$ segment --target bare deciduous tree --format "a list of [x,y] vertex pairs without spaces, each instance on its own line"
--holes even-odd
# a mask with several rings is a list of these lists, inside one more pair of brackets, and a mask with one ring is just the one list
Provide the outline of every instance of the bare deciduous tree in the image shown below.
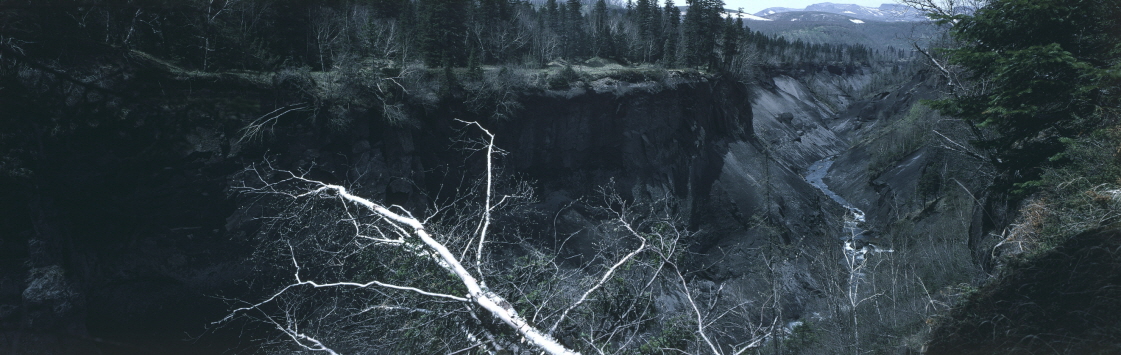
[[[525,231],[511,215],[529,210],[533,190],[525,183],[512,183],[500,173],[494,158],[504,153],[493,146],[493,135],[476,123],[463,122],[484,132],[485,141],[474,141],[472,150],[485,159],[485,175],[477,184],[457,189],[460,194],[420,217],[400,206],[383,204],[361,196],[369,191],[311,179],[310,173],[277,169],[268,161],[247,168],[240,177],[239,196],[253,201],[243,211],[260,225],[258,259],[291,271],[279,280],[260,279],[269,285],[257,301],[244,301],[216,325],[238,318],[253,319],[273,326],[283,337],[273,345],[334,354],[387,352],[464,353],[478,349],[494,352],[568,354],[589,351],[607,354],[633,350],[725,354],[738,354],[761,345],[769,337],[768,330],[754,324],[751,309],[720,299],[720,290],[699,289],[688,272],[679,266],[689,233],[674,216],[671,198],[645,203],[628,202],[610,187],[601,189],[601,202],[560,210],[554,218],[584,220],[582,235],[595,237],[592,253],[567,261],[557,256],[563,245],[551,249],[539,246],[519,234]],[[668,298],[679,300],[674,310],[658,304]],[[557,236],[562,245],[577,237],[573,234]],[[579,207],[584,215],[571,215]]]
[[[296,343],[308,350],[338,353],[311,332],[302,331],[292,319],[294,312],[283,312],[285,320],[280,320],[263,310],[264,305],[278,302],[295,288],[314,288],[367,289],[390,296],[390,300],[407,295],[425,298],[432,302],[454,302],[462,304],[474,318],[480,318],[475,309],[484,310],[522,337],[522,341],[550,354],[576,354],[531,324],[510,306],[510,302],[486,287],[481,261],[492,219],[491,210],[513,196],[493,198],[492,177],[493,135],[486,149],[488,165],[484,205],[479,226],[471,236],[476,242],[475,273],[463,264],[464,255],[456,255],[427,223],[429,219],[421,220],[398,206],[387,206],[353,194],[345,187],[309,179],[306,175],[272,168],[270,164],[249,168],[248,173],[256,175],[256,180],[239,188],[250,193],[287,197],[301,205],[306,213],[317,213],[320,202],[331,201],[340,204],[344,213],[336,222],[353,228],[353,233],[344,237],[348,241],[293,246],[291,241],[286,241],[294,270],[292,282],[264,300],[235,309],[224,321],[246,312],[261,311],[265,318]],[[398,251],[397,257],[414,262],[427,261],[447,271],[443,282],[457,282],[458,285],[443,284],[440,288],[420,287],[379,280],[349,281],[320,281],[318,273],[306,274],[295,250],[296,246],[321,249],[329,255],[328,262],[343,263],[345,258],[378,247],[389,247]],[[422,313],[434,312],[423,308],[384,304],[380,306]],[[374,309],[339,309],[338,312],[352,312],[351,317]],[[464,336],[477,343],[484,340],[468,330]],[[388,272],[416,272],[408,269],[395,269]],[[495,343],[490,346],[501,348],[500,344]],[[315,226],[300,226],[307,229]]]

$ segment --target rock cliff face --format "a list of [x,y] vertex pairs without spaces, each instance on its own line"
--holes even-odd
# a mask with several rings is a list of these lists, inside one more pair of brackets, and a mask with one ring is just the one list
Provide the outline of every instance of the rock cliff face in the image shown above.
[[547,194],[561,191],[572,196],[587,195],[612,180],[623,188],[626,197],[657,198],[667,195],[688,201],[684,206],[687,213],[703,200],[721,170],[724,155],[731,143],[753,139],[752,115],[748,86],[737,82],[705,79],[697,82],[682,84],[672,89],[636,90],[620,95],[609,92],[590,92],[573,97],[558,97],[546,94],[531,96],[524,100],[525,111],[513,120],[495,123],[499,146],[511,152],[507,161],[515,170],[541,182]]
[[[496,124],[499,145],[510,152],[506,160],[518,170],[539,183],[549,216],[574,198],[590,196],[594,188],[614,181],[629,198],[642,200],[672,195],[684,202],[679,206],[698,235],[689,242],[691,268],[703,277],[693,280],[700,289],[723,292],[720,302],[732,304],[757,301],[760,293],[771,293],[780,299],[765,311],[787,321],[824,319],[830,306],[831,280],[827,270],[840,247],[841,221],[845,211],[803,180],[803,170],[819,159],[838,154],[849,147],[855,119],[841,116],[855,100],[851,96],[868,85],[870,74],[862,71],[833,73],[818,67],[819,71],[778,73],[752,83],[699,82],[668,89],[645,91],[632,90],[622,95],[589,91],[563,97],[546,94],[527,98],[523,117]],[[569,210],[564,220],[576,224],[557,228],[574,230],[591,218]],[[661,308],[685,307],[682,294],[666,294]],[[582,235],[567,245],[573,248],[595,242]]]
[[[841,262],[842,221],[846,211],[804,180],[804,170],[819,159],[840,154],[875,127],[877,119],[885,122],[914,103],[907,92],[862,102],[852,97],[870,83],[870,73],[859,71],[834,73],[820,67],[816,71],[777,73],[751,83],[707,81],[654,90],[631,90],[622,95],[590,91],[562,96],[547,93],[526,98],[523,115],[508,122],[495,122],[499,145],[510,153],[504,160],[538,184],[544,201],[541,207],[551,216],[573,199],[593,195],[595,187],[614,182],[629,199],[648,200],[671,195],[683,202],[678,207],[698,234],[690,241],[689,267],[700,275],[690,283],[725,306],[750,303],[750,310],[785,322],[835,322],[838,294],[835,263]],[[557,229],[577,230],[595,216],[565,210]],[[573,255],[590,252],[579,246],[593,244],[595,236],[579,234],[566,244]],[[672,292],[661,296],[661,309],[687,308],[683,295]],[[868,117],[846,114],[854,102],[863,107],[885,103],[891,107],[866,109]],[[866,178],[844,193],[876,193]],[[766,293],[773,303],[765,306],[759,299]]]
[[805,72],[779,73],[751,85],[753,136],[730,144],[723,158],[724,164],[699,215],[699,235],[693,250],[699,255],[696,267],[714,287],[731,290],[728,302],[756,302],[761,294],[772,294],[775,305],[766,310],[761,306],[755,310],[786,321],[820,321],[828,308],[829,280],[822,268],[836,248],[844,209],[832,202],[804,180],[801,174],[815,161],[838,153],[849,146],[848,139],[835,131],[837,114],[852,101],[851,94],[867,84],[868,75],[861,71],[833,74],[826,70]]
[[[867,84],[868,75],[862,72],[833,74],[823,70],[806,74],[779,74],[758,82],[705,81],[654,90],[631,90],[622,95],[590,91],[563,97],[545,94],[526,98],[524,115],[507,122],[496,122],[499,146],[509,151],[508,162],[542,186],[541,192],[552,206],[593,193],[594,188],[615,181],[629,198],[650,199],[671,195],[685,202],[680,205],[693,229],[703,231],[693,245],[698,260],[722,260],[716,264],[697,263],[717,282],[745,276],[759,260],[759,247],[773,243],[816,250],[825,247],[823,235],[836,234],[837,224],[828,218],[842,213],[801,177],[802,171],[815,161],[846,149],[848,142],[831,129],[839,110],[852,101],[848,94]],[[799,289],[790,293],[807,294],[815,292]],[[807,274],[806,265],[802,265],[800,273]]]

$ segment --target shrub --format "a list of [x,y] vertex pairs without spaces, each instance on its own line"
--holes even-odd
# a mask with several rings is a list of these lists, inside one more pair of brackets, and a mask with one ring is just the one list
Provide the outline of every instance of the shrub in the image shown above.
[[783,342],[783,343],[792,354],[803,354],[819,341],[817,332],[818,330],[812,322],[805,322],[792,328],[791,333]]
[[[1032,190],[1039,191],[1019,211],[1021,220],[1036,220],[1034,230],[1039,248],[1035,252],[1046,251],[1075,235],[1092,229],[1117,223],[1121,218],[1121,150],[1121,126],[1096,131],[1086,137],[1075,139],[1062,139],[1066,147],[1064,152],[1051,158],[1052,166],[1044,168],[1040,179],[1016,185],[1024,192]],[[1013,225],[1012,231],[1016,231],[1022,223]]]
[[938,118],[935,112],[925,105],[916,102],[904,118],[894,121],[890,126],[883,128],[881,132],[867,142],[870,159],[868,169],[872,176],[876,176],[904,157],[925,146],[929,138],[929,134]]
[[683,354],[690,344],[696,340],[696,336],[693,330],[694,325],[690,320],[678,317],[675,317],[662,323],[661,332],[644,344],[638,348],[638,354],[662,354],[671,349],[680,350]]
[[554,90],[567,89],[575,82],[580,80],[581,78],[580,74],[573,69],[571,65],[566,65],[559,71],[549,76],[547,80],[548,88]]
[[623,69],[611,72],[608,76],[609,77],[620,81],[632,83],[639,83],[649,81],[661,82],[668,76],[667,71],[660,69]]

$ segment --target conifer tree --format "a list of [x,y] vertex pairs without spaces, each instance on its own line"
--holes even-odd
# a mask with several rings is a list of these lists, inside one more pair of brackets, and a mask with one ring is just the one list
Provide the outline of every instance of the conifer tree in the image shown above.
[[996,0],[971,15],[934,16],[943,23],[954,23],[950,33],[964,45],[948,50],[951,63],[968,69],[965,76],[955,83],[960,88],[955,97],[935,102],[933,106],[944,113],[967,119],[980,125],[993,127],[1002,133],[1000,137],[986,142],[1001,153],[997,161],[999,167],[1015,172],[1018,180],[1031,179],[1031,171],[1062,150],[1061,140],[1083,134],[1117,107],[1117,91],[1121,75],[1121,47],[1116,42],[1121,29],[1121,8],[1116,1],[1072,0]]
[[545,2],[544,9],[545,21],[550,30],[554,31],[554,33],[560,32],[558,26],[560,22],[560,15],[558,2],[555,0],[548,0]]
[[421,8],[420,35],[420,43],[425,62],[428,66],[433,67],[440,65],[458,66],[464,64],[466,57],[466,49],[464,45],[466,32],[465,14],[467,10],[467,0],[423,0],[420,4]]
[[554,25],[554,31],[556,34],[560,41],[560,57],[565,58],[569,57],[569,51],[570,43],[568,30],[570,29],[567,23],[568,21],[568,14],[567,5],[564,3],[558,3],[556,17],[557,21]]
[[678,54],[679,43],[678,41],[680,37],[679,28],[681,13],[672,0],[667,0],[663,12],[663,32],[665,36],[663,47],[663,61],[666,66],[673,67],[679,65]]
[[582,12],[582,8],[580,0],[567,0],[567,22],[566,20],[568,43],[566,56],[572,58],[579,57],[585,55],[586,49],[585,30],[586,24]]
[[631,43],[634,53],[634,57],[644,62],[653,61],[652,55],[653,49],[658,42],[655,33],[655,28],[658,24],[655,21],[654,13],[658,12],[654,0],[637,0],[632,16],[634,22],[637,26],[637,37],[638,43]]
[[613,45],[613,35],[608,24],[608,12],[605,0],[597,0],[593,8],[591,15],[591,37],[592,55],[602,57],[612,57],[615,55]]
[[483,77],[483,72],[476,51],[473,49],[471,49],[467,64],[468,69],[467,73],[467,77],[471,80],[481,80]]
[[720,14],[723,9],[723,2],[719,0],[687,0],[689,7],[682,25],[684,41],[683,47],[686,66],[706,66],[710,69],[716,68],[718,61],[716,55],[716,41],[723,23]]
[[[729,17],[725,19],[724,23],[723,40],[721,46],[723,61],[722,65],[724,69],[729,69],[731,66],[734,59],[738,54],[738,46],[740,30],[733,19]],[[740,23],[742,24],[742,19]]]

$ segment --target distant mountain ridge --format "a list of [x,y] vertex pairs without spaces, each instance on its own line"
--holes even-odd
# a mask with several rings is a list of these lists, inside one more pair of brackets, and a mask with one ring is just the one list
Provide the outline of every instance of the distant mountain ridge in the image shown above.
[[[799,22],[830,23],[850,23],[863,24],[866,20],[859,19],[850,15],[816,11],[795,11],[791,12],[785,12],[773,14],[766,17],[769,21],[786,22]],[[887,21],[878,21],[882,23]]]
[[[825,2],[811,5],[803,9],[780,7],[767,8],[754,14],[754,16],[779,21],[807,21],[801,16],[797,16],[789,13],[803,13],[807,12],[826,13],[841,15],[864,21],[895,22],[911,22],[928,21],[927,17],[919,10],[909,6],[898,4],[883,4],[878,7],[869,7],[852,4],[842,4]],[[811,17],[822,17],[819,15]]]

